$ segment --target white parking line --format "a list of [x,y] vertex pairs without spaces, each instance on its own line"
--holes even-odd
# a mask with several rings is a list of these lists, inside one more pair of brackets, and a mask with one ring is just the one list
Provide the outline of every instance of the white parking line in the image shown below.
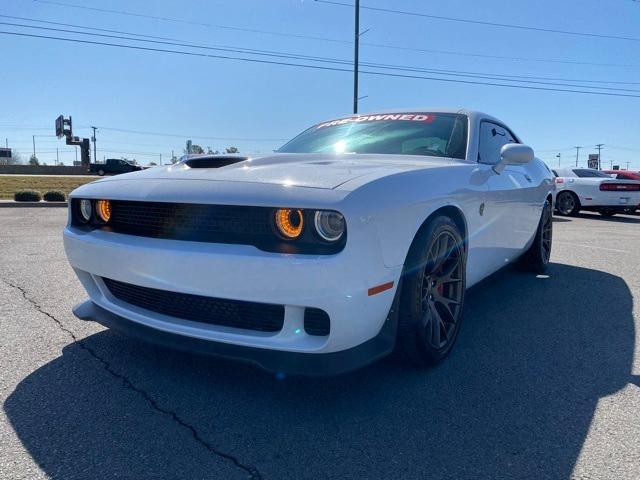
[[580,247],[607,251],[619,253],[630,253],[626,250],[614,249],[612,248],[596,246],[593,245],[579,244],[572,242],[553,240],[553,243],[557,243],[565,245],[570,245],[576,247]]

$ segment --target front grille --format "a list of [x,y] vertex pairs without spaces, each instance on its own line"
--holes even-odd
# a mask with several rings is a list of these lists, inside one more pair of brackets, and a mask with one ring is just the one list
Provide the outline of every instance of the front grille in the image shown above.
[[140,236],[186,240],[232,243],[245,243],[248,236],[260,238],[260,237],[272,239],[274,235],[270,220],[271,208],[221,205],[187,204],[155,202],[112,201],[112,213],[109,225],[116,232]]
[[304,328],[307,334],[317,336],[325,336],[330,334],[330,320],[328,314],[323,310],[315,308],[306,308],[304,316]]
[[114,297],[126,303],[154,312],[173,317],[202,323],[265,332],[277,332],[281,330],[284,322],[284,305],[277,305],[215,298],[197,295],[173,292],[157,289],[138,286],[102,277],[103,282]]

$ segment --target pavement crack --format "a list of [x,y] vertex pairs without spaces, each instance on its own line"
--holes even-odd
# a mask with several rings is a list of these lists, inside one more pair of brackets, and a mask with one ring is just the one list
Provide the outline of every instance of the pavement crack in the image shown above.
[[163,407],[145,390],[137,386],[124,375],[114,370],[110,362],[101,356],[92,348],[87,345],[80,339],[56,317],[47,311],[36,301],[29,296],[24,288],[18,285],[2,280],[3,283],[20,292],[23,298],[39,312],[53,320],[60,330],[64,332],[81,348],[100,363],[107,372],[116,379],[120,380],[124,387],[138,394],[150,405],[152,409],[168,417],[175,423],[189,432],[195,441],[205,448],[214,455],[231,462],[238,468],[244,471],[248,474],[248,478],[254,480],[259,480],[263,478],[260,472],[255,467],[244,464],[234,456],[217,449],[203,438],[195,427],[178,416],[175,412]]

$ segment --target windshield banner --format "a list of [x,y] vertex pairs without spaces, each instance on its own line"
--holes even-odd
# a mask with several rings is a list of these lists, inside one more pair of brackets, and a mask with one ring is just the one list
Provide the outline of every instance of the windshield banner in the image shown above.
[[351,117],[332,121],[320,124],[315,127],[318,129],[326,127],[353,123],[384,121],[410,121],[432,123],[436,115],[423,113],[395,113],[393,114],[383,114],[359,116]]

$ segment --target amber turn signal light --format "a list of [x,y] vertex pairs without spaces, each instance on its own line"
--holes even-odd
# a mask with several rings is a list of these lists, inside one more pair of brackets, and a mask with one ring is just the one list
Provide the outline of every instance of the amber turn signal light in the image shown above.
[[280,234],[289,239],[294,239],[300,236],[302,232],[304,224],[303,213],[301,210],[285,209],[278,209],[275,213],[275,224]]
[[111,204],[109,200],[98,200],[96,203],[96,209],[99,219],[105,223],[109,222],[111,215]]

